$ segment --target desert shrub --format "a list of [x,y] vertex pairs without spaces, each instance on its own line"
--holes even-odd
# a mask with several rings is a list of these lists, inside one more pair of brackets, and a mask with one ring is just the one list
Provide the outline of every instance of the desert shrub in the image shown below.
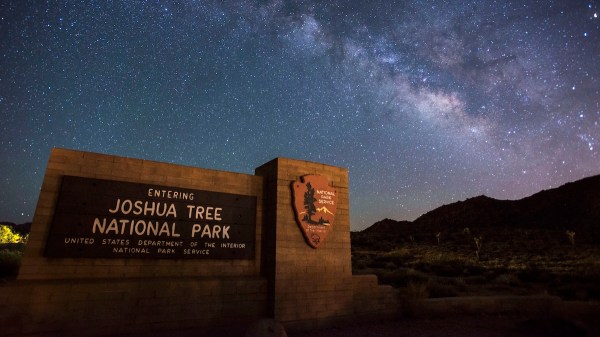
[[449,277],[453,277],[462,275],[463,271],[463,270],[462,266],[460,266],[449,264],[439,264],[441,265],[437,265],[433,266],[432,270],[436,275],[440,276]]
[[442,282],[438,279],[430,279],[427,285],[428,290],[430,298],[451,297],[455,297],[459,295],[459,291],[456,285],[446,283]]
[[379,282],[383,284],[387,284],[397,288],[406,285],[406,281],[405,276],[403,272],[399,270],[381,270],[376,272]]
[[447,242],[454,243],[454,244],[459,243],[463,243],[466,241],[465,238],[465,234],[461,231],[459,232],[452,232],[448,234]]
[[367,268],[368,266],[367,260],[361,259],[360,260],[354,261],[352,263],[353,270],[362,270]]
[[476,276],[482,275],[485,273],[486,269],[483,267],[479,265],[466,265],[463,271],[463,274],[467,275]]
[[369,255],[364,253],[352,252],[351,258],[352,262],[352,268],[353,272],[358,272],[365,269],[368,269],[370,265],[371,259]]
[[13,230],[12,227],[5,225],[0,225],[0,244],[6,244],[19,243],[26,242],[27,238],[27,235],[24,236]]
[[483,275],[487,280],[489,282],[493,282],[501,273],[493,269],[489,269],[485,271]]
[[424,299],[429,297],[429,295],[428,288],[426,283],[415,282],[411,282],[407,284],[407,285],[404,292],[407,298],[410,299]]
[[388,262],[386,259],[382,259],[379,255],[377,255],[370,260],[368,264],[369,267],[372,268],[386,269],[386,264],[387,266]]
[[409,249],[405,248],[400,248],[402,249],[397,249],[384,253],[379,254],[373,258],[374,266],[385,268],[394,268],[398,266],[401,266],[412,260],[413,256]]
[[458,278],[454,278],[450,279],[450,283],[458,290],[462,292],[466,291],[468,289],[467,284],[464,279],[465,278],[459,277]]
[[26,247],[25,243],[6,243],[0,244],[0,278],[16,278],[21,262],[22,257]]
[[552,275],[547,271],[542,269],[535,265],[528,265],[527,267],[521,270],[517,274],[520,281],[527,282],[547,282],[552,281]]
[[507,285],[511,286],[515,286],[519,284],[520,282],[518,278],[515,274],[500,274],[494,279],[494,283]]
[[591,281],[587,281],[573,282],[565,282],[554,285],[550,287],[549,292],[551,295],[555,295],[560,297],[566,300],[596,300],[600,299],[600,283]]
[[17,250],[2,249],[0,252],[0,278],[14,278],[17,276],[20,265],[21,264],[22,252]]
[[466,290],[467,286],[463,279],[459,277],[458,278],[454,277],[450,278],[440,277],[429,278],[429,280],[427,283],[427,289],[429,293],[429,297],[433,298],[442,297],[454,297],[459,296],[461,292]]
[[589,298],[590,300],[599,301],[600,299],[600,283],[598,282],[593,282],[588,285],[588,292]]
[[386,257],[392,260],[399,262],[405,262],[411,260],[413,256],[413,253],[407,248],[401,248],[389,252],[385,254]]
[[566,300],[589,300],[591,296],[589,293],[588,284],[576,283],[571,284],[566,284],[549,288],[549,294],[558,296]]
[[419,271],[412,269],[407,269],[406,272],[405,277],[407,281],[407,283],[424,283],[428,281],[429,277],[428,275]]
[[429,276],[419,271],[412,269],[408,268],[399,270],[398,280],[397,284],[400,286],[406,286],[409,284],[427,283]]
[[470,260],[455,254],[438,254],[433,254],[427,257],[422,263],[421,269],[431,272],[438,276],[451,277],[459,276],[463,275],[466,268],[472,264]]
[[407,317],[420,317],[426,312],[424,300],[429,297],[429,293],[427,289],[427,284],[418,282],[410,282],[406,287],[401,289],[400,292],[405,300],[403,303],[403,314]]
[[390,270],[396,269],[398,266],[393,262],[387,262],[384,267],[385,269]]
[[384,270],[380,269],[374,272],[379,278],[380,283],[385,284],[391,285],[397,288],[405,287],[409,284],[414,283],[427,283],[429,277],[425,274],[416,270],[407,268],[397,268],[393,270]]
[[487,278],[485,276],[481,275],[477,275],[475,276],[470,276],[465,279],[466,284],[473,285],[479,285],[486,284],[489,282]]

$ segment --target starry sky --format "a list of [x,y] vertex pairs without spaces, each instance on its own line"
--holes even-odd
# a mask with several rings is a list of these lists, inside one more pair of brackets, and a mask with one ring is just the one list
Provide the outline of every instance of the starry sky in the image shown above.
[[432,1],[416,0],[394,1],[282,1],[278,0],[204,1],[73,1],[3,0],[0,7],[0,221],[31,222],[51,147],[61,147],[250,174],[260,165],[278,156],[320,162],[350,169],[351,230],[361,230],[382,219],[411,220],[439,206],[483,194],[500,199],[516,199],[600,172],[600,4],[596,1],[542,1],[520,0]]

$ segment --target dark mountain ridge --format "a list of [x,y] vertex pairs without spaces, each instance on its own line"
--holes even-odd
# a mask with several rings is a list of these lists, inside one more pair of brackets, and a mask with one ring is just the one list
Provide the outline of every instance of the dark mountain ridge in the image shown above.
[[495,227],[516,228],[527,228],[565,230],[580,230],[596,232],[600,230],[600,174],[563,185],[557,188],[542,191],[519,200],[498,200],[483,195],[442,206],[427,213],[413,221],[398,221],[385,219],[376,223],[361,232],[375,234],[400,235],[409,234],[416,231],[426,232],[434,232],[457,231],[467,228],[491,228]]

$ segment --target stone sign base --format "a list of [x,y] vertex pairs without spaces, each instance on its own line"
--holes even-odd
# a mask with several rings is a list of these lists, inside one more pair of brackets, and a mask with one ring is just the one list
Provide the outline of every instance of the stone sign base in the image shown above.
[[[388,317],[398,312],[398,297],[391,287],[378,285],[374,275],[352,276],[351,271],[348,178],[346,169],[310,162],[281,158],[275,159],[257,168],[255,175],[226,172],[64,149],[52,149],[32,226],[32,230],[18,279],[0,286],[0,336],[66,336],[133,335],[191,329],[199,335],[211,329],[236,326],[244,329],[259,318],[269,317],[281,322],[288,329],[311,329],[349,320]],[[122,258],[50,257],[44,255],[64,176],[88,178],[189,190],[232,194],[256,198],[254,257],[241,259]],[[292,201],[291,183],[308,174],[324,176],[337,194],[337,208],[334,223],[327,237],[316,249],[308,245],[296,221]],[[220,219],[218,215],[210,218],[215,221]]]
[[211,278],[188,278],[175,278],[114,279],[110,280],[102,279],[57,281],[27,281],[7,286],[0,287],[1,312],[0,317],[2,328],[0,335],[5,336],[35,335],[40,336],[89,336],[136,335],[144,333],[160,331],[178,331],[192,329],[246,327],[259,317],[265,317],[266,299],[266,282],[263,278],[251,277],[240,277],[219,279]]

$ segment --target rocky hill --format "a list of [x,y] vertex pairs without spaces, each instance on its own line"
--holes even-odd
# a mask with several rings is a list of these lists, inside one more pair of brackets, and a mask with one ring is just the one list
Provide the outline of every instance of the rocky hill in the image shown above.
[[564,231],[569,230],[587,234],[587,240],[600,239],[600,174],[566,184],[557,188],[542,191],[528,197],[518,200],[498,200],[485,196],[480,196],[442,206],[423,215],[414,221],[398,221],[387,219],[378,222],[361,232],[362,234],[400,236],[411,236],[426,233],[446,233],[477,229],[496,229],[509,230],[522,229]]

